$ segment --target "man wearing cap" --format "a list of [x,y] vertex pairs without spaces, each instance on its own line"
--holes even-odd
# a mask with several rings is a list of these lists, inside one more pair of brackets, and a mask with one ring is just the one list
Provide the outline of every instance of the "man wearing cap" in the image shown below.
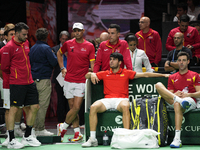
[[[59,123],[57,126],[57,136],[61,136],[61,140],[62,142],[64,138],[64,134],[67,132],[67,128],[72,122],[74,129],[75,134],[74,136],[71,140],[71,142],[74,142],[79,141],[83,139],[83,135],[80,133],[79,120],[78,112],[79,112],[83,99],[85,91],[85,80],[86,82],[85,75],[89,69],[89,65],[90,65],[92,72],[93,70],[95,59],[95,51],[94,47],[91,42],[86,41],[83,37],[84,31],[85,33],[84,27],[82,23],[74,23],[73,27],[74,39],[66,41],[57,53],[58,62],[62,73],[62,75],[65,79],[64,80],[64,89],[63,87],[64,94],[68,101],[70,109],[68,113],[66,115],[65,122],[63,123]],[[63,59],[62,55],[66,52],[67,52],[67,71],[63,64]]]

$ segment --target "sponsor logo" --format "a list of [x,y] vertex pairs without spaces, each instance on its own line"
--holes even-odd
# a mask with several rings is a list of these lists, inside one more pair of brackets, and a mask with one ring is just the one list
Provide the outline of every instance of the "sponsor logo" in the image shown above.
[[86,51],[86,48],[81,48],[81,51]]
[[29,49],[29,47],[27,46],[25,46],[25,49]]
[[123,116],[119,115],[115,117],[115,122],[118,124],[122,124],[123,122],[122,121],[122,117]]
[[179,80],[177,79],[173,82],[177,82]]
[[108,51],[108,49],[104,49],[104,51]]
[[120,74],[120,76],[124,76],[124,74]]
[[191,79],[187,79],[187,81],[191,81]]
[[18,102],[14,101],[12,102],[16,104]]
[[3,52],[3,54],[10,54],[7,52]]
[[152,39],[153,39],[153,36],[150,36],[147,38]]
[[72,49],[75,47],[73,46],[71,47],[69,48]]
[[17,52],[19,48],[17,48],[16,50]]

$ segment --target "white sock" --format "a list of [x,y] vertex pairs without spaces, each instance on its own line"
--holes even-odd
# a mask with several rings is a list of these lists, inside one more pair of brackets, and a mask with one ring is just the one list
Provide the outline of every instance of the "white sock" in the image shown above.
[[14,128],[20,128],[20,122],[15,122]]
[[68,125],[65,121],[63,124],[63,126],[66,130],[67,129],[69,125],[69,123]]
[[79,132],[79,134],[81,134],[80,129],[80,127],[76,127],[75,129],[74,127],[74,132]]
[[92,140],[96,139],[96,131],[90,131],[90,136]]
[[179,140],[180,140],[181,132],[181,130],[175,130],[175,135],[174,139]]
[[176,95],[173,99],[175,104],[175,102],[179,102],[181,104],[183,100],[177,96]]

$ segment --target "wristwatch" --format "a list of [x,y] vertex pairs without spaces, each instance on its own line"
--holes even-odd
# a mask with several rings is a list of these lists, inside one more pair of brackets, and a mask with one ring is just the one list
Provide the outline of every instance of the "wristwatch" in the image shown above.
[[65,70],[65,67],[61,67],[60,70],[61,72],[64,68]]

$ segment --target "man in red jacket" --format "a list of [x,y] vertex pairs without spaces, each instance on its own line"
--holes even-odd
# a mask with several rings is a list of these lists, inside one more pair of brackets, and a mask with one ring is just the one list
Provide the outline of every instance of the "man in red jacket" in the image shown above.
[[150,63],[151,63],[152,67],[156,67],[161,60],[162,50],[162,44],[160,36],[158,32],[150,28],[150,19],[147,17],[142,17],[139,22],[140,31],[135,34],[138,39],[138,44],[137,48],[140,49],[144,50],[149,59]]
[[200,57],[200,37],[196,28],[189,26],[189,20],[190,20],[188,16],[186,15],[182,15],[180,18],[179,27],[172,29],[169,34],[166,43],[166,48],[169,52],[170,51],[176,48],[175,43],[174,45],[174,40],[173,40],[175,33],[180,32],[182,32],[184,35],[184,41],[183,45],[191,50],[193,54],[193,57],[198,58],[197,61]]
[[[31,133],[32,127],[34,123],[37,112],[39,107],[38,102],[38,93],[36,88],[36,84],[34,82],[32,78],[31,71],[29,56],[29,43],[27,39],[28,31],[29,27],[24,23],[20,22],[15,25],[15,35],[10,42],[9,42],[2,48],[1,63],[1,68],[5,73],[9,74],[10,94],[10,108],[8,116],[8,123],[7,127],[9,135],[9,142],[7,148],[12,148],[17,149],[22,148],[26,145],[35,146],[40,146],[41,144]],[[23,107],[26,112],[26,120],[27,124],[25,134],[22,139],[21,143],[16,140],[14,136],[14,122],[18,109]]]
[[126,65],[126,68],[130,70],[132,70],[132,63],[130,55],[128,43],[124,40],[120,40],[119,38],[120,34],[120,26],[116,24],[111,24],[109,27],[108,32],[109,36],[109,40],[105,41],[102,42],[99,47],[98,50],[95,63],[94,66],[94,70],[93,70],[95,73],[101,70],[102,71],[109,70],[110,68],[109,64],[110,58],[110,54],[116,52],[120,53],[123,55],[124,59],[122,65],[121,63],[121,68],[124,68],[124,65]]

